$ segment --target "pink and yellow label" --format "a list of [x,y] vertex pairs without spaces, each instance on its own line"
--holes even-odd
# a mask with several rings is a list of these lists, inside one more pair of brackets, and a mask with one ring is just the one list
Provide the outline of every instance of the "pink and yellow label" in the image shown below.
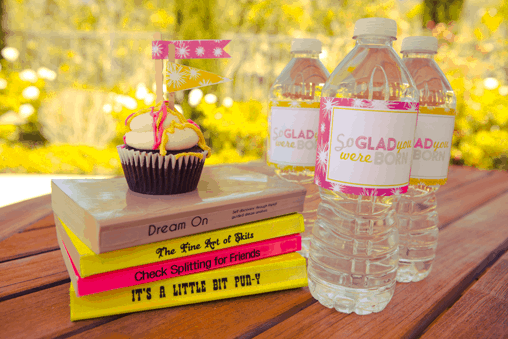
[[405,193],[408,187],[410,174],[412,151],[419,105],[415,102],[405,102],[324,97],[321,98],[315,169],[315,182],[318,186],[335,191],[349,194],[375,196],[388,196]]
[[298,101],[270,101],[269,132],[267,158],[268,165],[283,170],[289,170],[298,172],[305,170],[313,171],[315,164],[316,145],[318,132],[317,132],[319,121],[319,102],[309,103]]
[[428,186],[437,185],[443,185],[447,182],[447,177],[454,126],[455,118],[455,110],[451,109],[424,107],[420,107],[420,112],[416,129],[411,174],[410,185],[416,185],[423,184]]

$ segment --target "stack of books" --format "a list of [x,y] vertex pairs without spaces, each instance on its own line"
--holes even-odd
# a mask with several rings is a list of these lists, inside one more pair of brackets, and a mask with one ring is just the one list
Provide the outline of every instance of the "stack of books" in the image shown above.
[[124,178],[89,180],[52,180],[52,207],[54,212],[58,239],[63,257],[71,279],[70,296],[71,321],[242,296],[306,286],[307,282],[305,259],[297,253],[301,248],[300,233],[304,231],[302,212],[305,193],[305,188],[277,178],[231,166],[205,167],[196,191],[178,195],[164,196],[144,195],[130,191]]

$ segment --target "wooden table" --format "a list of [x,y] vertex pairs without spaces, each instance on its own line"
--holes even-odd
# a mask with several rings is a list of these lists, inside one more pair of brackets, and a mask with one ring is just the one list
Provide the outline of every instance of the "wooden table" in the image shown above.
[[346,315],[324,307],[314,300],[306,288],[199,304],[75,322],[69,320],[69,278],[58,246],[49,195],[14,204],[0,209],[0,338],[78,337],[87,338],[99,337],[128,338],[134,337],[205,338],[274,338],[381,337],[392,338],[399,337],[446,338],[453,337],[476,338],[508,338],[508,210],[508,172],[482,171],[465,167],[451,166],[448,184],[438,191],[440,231],[437,255],[430,277],[418,283],[398,283],[393,298],[384,311],[366,316]]

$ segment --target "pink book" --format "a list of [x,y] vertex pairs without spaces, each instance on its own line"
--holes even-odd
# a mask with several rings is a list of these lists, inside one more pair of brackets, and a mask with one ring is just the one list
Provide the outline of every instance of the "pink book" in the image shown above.
[[301,238],[299,234],[286,236],[220,250],[160,262],[103,273],[82,278],[79,274],[67,251],[65,244],[63,244],[67,255],[65,262],[71,264],[73,271],[68,270],[78,297],[120,288],[133,286],[156,281],[239,264],[301,250]]

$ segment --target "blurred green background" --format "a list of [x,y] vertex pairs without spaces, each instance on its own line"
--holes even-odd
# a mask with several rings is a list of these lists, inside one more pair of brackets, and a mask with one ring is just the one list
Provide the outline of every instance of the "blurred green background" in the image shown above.
[[353,47],[352,33],[356,19],[367,17],[387,17],[397,21],[399,39],[393,44],[397,52],[404,37],[412,35],[433,35],[439,39],[439,48],[436,60],[444,71],[457,95],[457,114],[451,157],[452,163],[487,169],[508,170],[508,0],[495,1],[463,0],[395,0],[316,1],[258,0],[189,0],[185,1],[159,0],[0,0],[1,19],[0,42],[0,173],[19,173],[123,174],[115,146],[122,143],[125,118],[133,112],[154,103],[154,63],[151,59],[151,40],[154,32],[161,32],[163,40],[206,39],[232,39],[226,49],[232,59],[204,60],[184,60],[185,64],[229,77],[232,82],[189,92],[176,92],[176,100],[186,116],[200,124],[213,153],[206,164],[241,162],[263,158],[267,133],[267,99],[270,86],[290,58],[289,51],[291,38],[319,38],[323,43],[322,61],[331,72]]

